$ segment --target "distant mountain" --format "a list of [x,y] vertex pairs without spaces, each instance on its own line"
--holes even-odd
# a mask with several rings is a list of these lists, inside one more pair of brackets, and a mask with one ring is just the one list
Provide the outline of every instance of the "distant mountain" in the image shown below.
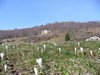
[[100,33],[100,29],[99,31],[100,27],[100,22],[96,21],[92,21],[90,22],[83,22],[85,23],[81,22],[83,23],[79,22],[59,22],[44,24],[46,25],[37,26],[30,28],[21,29],[9,30],[0,30],[0,40],[10,38],[26,37],[32,37],[37,36],[41,34],[42,30],[46,30],[44,29],[51,31],[53,33],[54,33],[58,34],[63,32],[64,33],[74,33],[82,31],[80,32],[84,31],[82,32],[94,33],[92,34],[96,33],[94,34]]

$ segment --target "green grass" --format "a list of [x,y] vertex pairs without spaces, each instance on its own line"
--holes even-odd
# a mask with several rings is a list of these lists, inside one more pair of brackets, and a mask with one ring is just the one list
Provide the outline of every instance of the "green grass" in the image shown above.
[[[77,46],[77,41],[68,41],[70,42],[66,42],[60,43],[62,42],[57,42],[57,46],[53,46],[55,45],[52,43],[46,43],[48,42],[43,43],[39,43],[31,45],[32,44],[18,44],[20,45],[15,44],[13,49],[13,45],[9,45],[8,48],[8,50],[5,49],[5,46],[0,45],[0,52],[4,52],[5,53],[4,60],[2,61],[0,61],[0,68],[1,70],[0,75],[4,75],[8,74],[10,75],[12,71],[17,71],[24,74],[21,75],[33,75],[34,73],[33,69],[35,65],[37,67],[39,71],[39,75],[52,75],[50,74],[57,75],[87,75],[85,74],[94,75],[99,75],[100,73],[100,50],[97,49],[100,47],[100,42],[90,42],[82,41],[80,42],[80,46]],[[9,65],[11,62],[14,66],[12,70],[9,66],[6,73],[5,71],[4,73],[3,64],[7,63]],[[39,67],[36,61],[37,58],[41,58],[43,59],[42,68]],[[80,51],[80,47],[83,47],[84,51],[82,54]],[[44,50],[43,46],[45,43],[46,47],[45,51],[42,52],[41,50]],[[75,54],[74,50],[75,46],[77,49],[77,53]],[[89,54],[91,49],[93,52],[93,56]],[[59,53],[58,48],[61,48],[61,53]],[[38,51],[37,49],[38,47]]]

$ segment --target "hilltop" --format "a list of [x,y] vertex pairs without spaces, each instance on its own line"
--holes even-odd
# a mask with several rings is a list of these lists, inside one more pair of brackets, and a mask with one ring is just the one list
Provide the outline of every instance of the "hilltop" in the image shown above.
[[[75,40],[84,39],[92,35],[96,35],[100,36],[100,30],[99,32],[100,28],[100,22],[92,21],[88,22],[60,22],[50,23],[43,25],[37,26],[30,28],[19,29],[11,30],[0,30],[0,40],[11,39],[13,38],[13,42],[15,38],[19,39],[19,37],[21,41],[26,42],[34,42],[46,40],[46,41],[51,39],[64,37],[66,35],[64,34],[69,34],[71,38],[71,40]],[[45,30],[49,33],[43,34],[41,33]]]

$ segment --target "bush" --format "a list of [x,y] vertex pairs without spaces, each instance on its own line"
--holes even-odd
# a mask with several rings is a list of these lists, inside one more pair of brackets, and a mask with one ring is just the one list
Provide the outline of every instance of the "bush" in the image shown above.
[[70,39],[69,34],[66,34],[65,37],[65,41],[69,41]]

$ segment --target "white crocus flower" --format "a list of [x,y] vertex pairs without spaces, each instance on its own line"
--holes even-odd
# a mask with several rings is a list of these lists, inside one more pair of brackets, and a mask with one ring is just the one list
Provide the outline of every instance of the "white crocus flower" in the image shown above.
[[80,46],[80,42],[78,42],[77,45]]
[[90,53],[93,57],[93,53],[92,50],[90,50]]
[[46,47],[45,43],[43,47],[46,48]]
[[2,43],[2,46],[4,46],[4,43]]
[[43,46],[45,52],[46,48],[46,45],[45,44]]
[[36,59],[36,62],[40,65],[38,66],[42,67],[42,58],[38,58],[40,59]]
[[61,48],[59,48],[59,53],[61,53]]
[[15,48],[15,46],[12,47]]
[[0,56],[3,61],[4,55],[4,53],[0,53]]
[[83,54],[83,47],[80,47],[80,50]]
[[100,50],[100,48],[97,49]]
[[57,43],[54,43],[54,46],[57,46]]
[[76,53],[77,48],[75,46],[74,51],[75,49],[75,55]]
[[7,69],[7,64],[5,64],[4,66],[4,70],[6,73]]
[[34,69],[35,75],[38,75],[38,70],[35,66]]
[[7,51],[8,47],[6,44],[6,49]]

